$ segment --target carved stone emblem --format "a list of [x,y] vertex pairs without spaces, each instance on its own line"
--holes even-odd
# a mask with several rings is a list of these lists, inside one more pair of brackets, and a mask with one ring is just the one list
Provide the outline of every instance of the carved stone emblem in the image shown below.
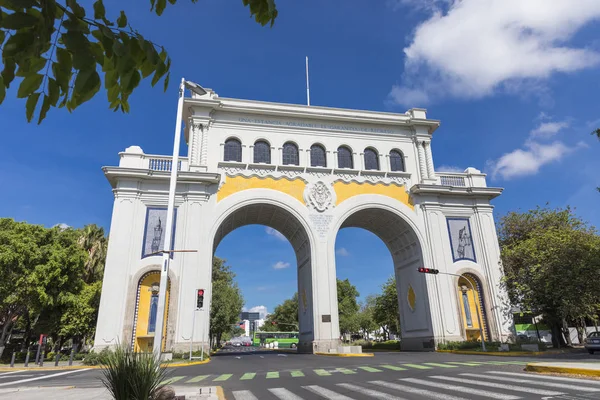
[[333,191],[330,185],[326,184],[321,181],[317,181],[317,182],[307,185],[304,194],[305,201],[307,205],[311,206],[318,211],[322,212],[329,208],[333,203]]

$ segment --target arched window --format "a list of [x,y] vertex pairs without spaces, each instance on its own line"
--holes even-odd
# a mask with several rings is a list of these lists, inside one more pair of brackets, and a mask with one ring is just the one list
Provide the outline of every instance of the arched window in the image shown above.
[[340,146],[338,149],[338,168],[348,168],[352,169],[353,167],[353,157],[352,152],[349,148],[344,146]]
[[241,162],[242,160],[242,152],[241,143],[239,140],[231,138],[225,142],[224,151],[224,161],[228,161]]
[[379,170],[379,157],[378,152],[371,148],[367,148],[364,152],[364,156],[365,168],[367,170]]
[[397,150],[392,150],[389,155],[390,159],[390,165],[391,171],[400,171],[404,172],[405,170],[404,161],[402,153]]
[[326,151],[321,145],[315,144],[311,146],[311,166],[314,167],[327,167],[326,156]]
[[299,155],[298,148],[293,142],[288,142],[283,145],[283,152],[282,157],[283,155],[282,164],[285,165],[299,165]]
[[255,142],[254,147],[254,163],[264,163],[271,164],[270,144],[263,140]]

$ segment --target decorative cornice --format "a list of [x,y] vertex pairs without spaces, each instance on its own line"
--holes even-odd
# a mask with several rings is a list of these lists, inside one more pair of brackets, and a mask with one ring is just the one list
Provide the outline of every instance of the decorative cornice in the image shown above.
[[439,185],[421,184],[416,184],[410,188],[411,194],[422,195],[443,195],[462,196],[475,198],[482,197],[490,200],[498,196],[503,192],[503,188],[477,187],[456,187]]
[[[105,175],[111,184],[113,188],[116,188],[118,180],[124,178],[144,180],[170,180],[170,171],[158,171],[146,169],[115,167],[102,167]],[[197,172],[179,171],[177,179],[178,183],[218,183],[220,179],[220,174],[201,172]]]

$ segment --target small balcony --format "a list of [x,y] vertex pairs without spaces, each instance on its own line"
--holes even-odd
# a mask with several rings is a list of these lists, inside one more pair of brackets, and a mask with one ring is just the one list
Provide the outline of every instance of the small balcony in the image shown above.
[[[148,169],[154,171],[170,172],[172,169],[172,157],[170,156],[146,154],[143,153],[142,149],[137,146],[131,146],[124,152],[119,153],[120,157],[119,167],[122,168]],[[181,171],[188,171],[189,169],[188,157],[179,157],[178,170]]]
[[482,172],[474,168],[467,168],[464,173],[442,172],[437,173],[437,185],[453,187],[462,187],[466,188],[471,187],[487,187],[486,178],[486,174],[480,173]]

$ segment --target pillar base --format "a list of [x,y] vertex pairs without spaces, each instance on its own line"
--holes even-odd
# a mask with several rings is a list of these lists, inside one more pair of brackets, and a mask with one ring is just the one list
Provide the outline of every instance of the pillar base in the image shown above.
[[298,349],[298,353],[312,354],[317,353],[329,353],[332,351],[336,352],[341,343],[339,339],[331,339],[329,340],[316,340],[311,342],[299,343]]
[[435,351],[435,339],[431,336],[425,336],[421,337],[417,337],[401,338],[401,351]]

